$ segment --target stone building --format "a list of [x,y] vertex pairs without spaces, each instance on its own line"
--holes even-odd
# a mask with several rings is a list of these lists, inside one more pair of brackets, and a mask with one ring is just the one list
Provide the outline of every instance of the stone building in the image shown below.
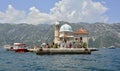
[[61,43],[67,43],[65,44],[73,43],[77,43],[81,45],[83,44],[81,43],[87,43],[87,48],[88,46],[88,34],[87,30],[86,30],[82,28],[79,29],[75,31],[74,32],[71,26],[67,24],[63,24],[61,27],[59,24],[59,22],[56,22],[55,27],[55,32],[54,37],[55,35],[54,39],[54,43],[60,44]]

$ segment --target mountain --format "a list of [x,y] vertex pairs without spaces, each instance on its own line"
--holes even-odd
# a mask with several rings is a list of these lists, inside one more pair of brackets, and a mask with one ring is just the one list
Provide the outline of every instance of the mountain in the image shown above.
[[[44,42],[50,43],[53,42],[54,34],[54,25],[45,24],[33,25],[22,23],[24,24],[11,24],[3,23],[5,24],[0,24],[0,44],[1,46],[5,44],[11,44],[15,42],[21,42],[25,43],[29,45],[39,45]],[[113,45],[117,47],[120,47],[120,23],[109,24],[103,23],[95,23],[91,24],[82,22],[78,23],[72,23],[61,21],[60,20],[60,25],[64,24],[65,23],[66,23],[72,26],[74,31],[78,29],[82,28],[86,29],[89,33],[88,38],[89,36],[89,47],[98,47],[96,48],[103,47],[108,47]]]
[[43,42],[49,42],[53,40],[53,34],[54,36],[53,32],[54,33],[53,29],[53,25],[43,24],[39,25],[35,25],[21,24],[14,24],[16,25],[8,24],[0,24],[0,45],[9,44],[11,44],[15,42],[21,42],[25,43],[29,45],[31,45],[36,44],[34,45],[39,44],[39,45]]

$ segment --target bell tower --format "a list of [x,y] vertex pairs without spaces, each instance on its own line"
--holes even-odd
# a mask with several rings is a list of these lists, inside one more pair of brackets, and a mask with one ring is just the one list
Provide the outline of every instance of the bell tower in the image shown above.
[[57,22],[56,21],[55,25],[54,29],[55,27],[54,36],[54,43],[58,43],[59,39],[59,28],[60,30],[59,22]]

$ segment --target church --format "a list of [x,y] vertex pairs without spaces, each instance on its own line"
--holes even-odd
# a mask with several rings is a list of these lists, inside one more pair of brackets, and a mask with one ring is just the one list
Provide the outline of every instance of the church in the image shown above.
[[56,22],[54,28],[55,28],[54,35],[54,43],[59,44],[60,47],[69,47],[82,48],[83,43],[85,43],[86,47],[88,47],[88,34],[87,30],[86,30],[82,28],[79,29],[75,31],[73,31],[72,27],[68,24],[64,24],[60,26],[59,22]]

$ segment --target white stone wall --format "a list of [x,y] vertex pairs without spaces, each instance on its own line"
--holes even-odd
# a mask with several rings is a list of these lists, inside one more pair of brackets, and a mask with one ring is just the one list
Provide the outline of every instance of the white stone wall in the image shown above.
[[[85,42],[86,42],[88,47],[88,35],[82,35],[78,34],[80,35],[74,35],[74,38],[78,38],[79,41],[81,36],[84,43]],[[75,41],[75,40],[74,39],[74,41]]]
[[89,43],[88,42],[88,40],[87,35],[83,35],[82,38],[83,36],[83,42]]
[[54,36],[54,43],[58,43],[59,39],[59,25],[55,25],[55,29]]

